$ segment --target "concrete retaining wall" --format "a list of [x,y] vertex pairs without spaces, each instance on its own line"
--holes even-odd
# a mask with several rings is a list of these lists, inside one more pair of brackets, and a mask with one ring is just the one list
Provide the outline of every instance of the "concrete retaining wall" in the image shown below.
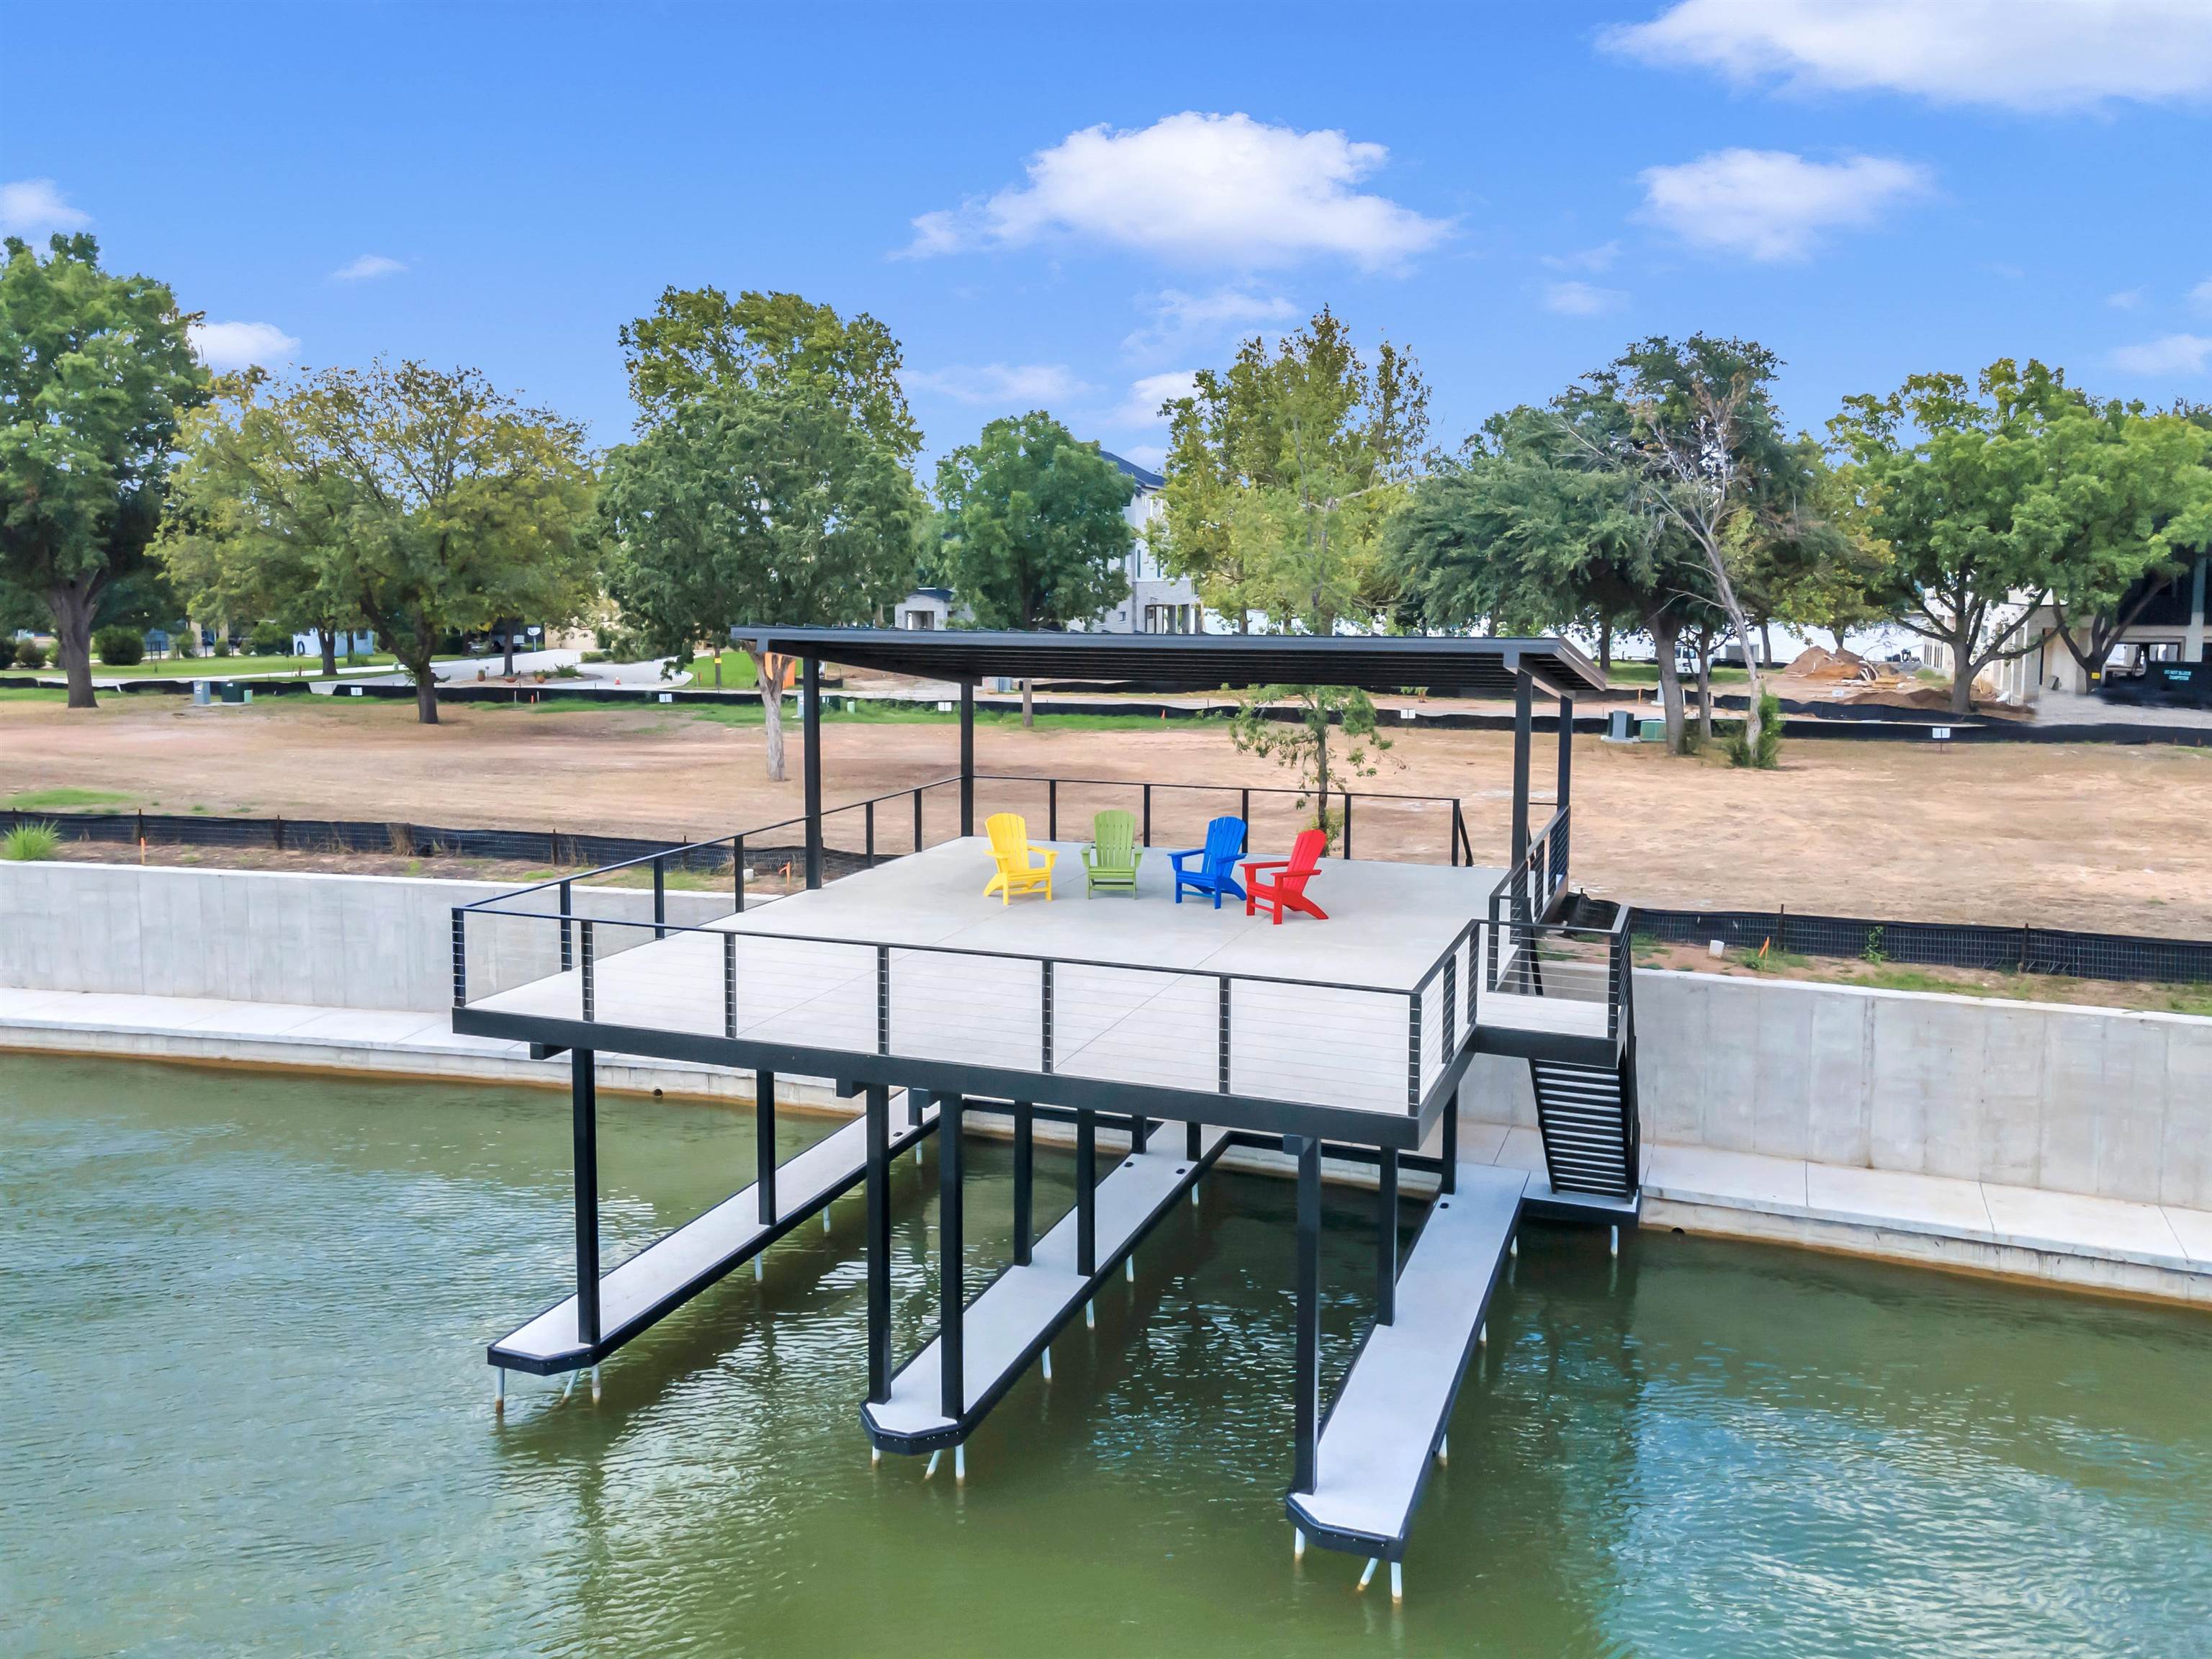
[[[46,862],[0,864],[0,985],[27,989],[210,998],[388,1010],[441,1011],[451,1007],[451,908],[506,891],[512,884],[427,879]],[[470,923],[467,972],[472,998],[558,970],[559,938],[556,922],[512,916]],[[581,889],[575,895],[580,915],[649,922],[652,894],[642,890]],[[726,913],[730,902],[721,894],[670,892],[668,921],[693,926]],[[650,938],[643,929],[605,929],[594,944],[603,957]]]
[[[2212,1210],[2212,1019],[1644,969],[1638,974],[1638,1080],[1646,1140]],[[1472,1119],[1534,1125],[1527,1065],[1485,1057],[1471,1073],[1462,1109]]]

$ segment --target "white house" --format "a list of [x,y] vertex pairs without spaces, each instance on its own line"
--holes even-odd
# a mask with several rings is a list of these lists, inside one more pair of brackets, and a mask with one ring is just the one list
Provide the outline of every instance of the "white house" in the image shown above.
[[[2194,663],[2208,660],[2208,575],[2212,573],[2212,556],[2199,555],[2189,568],[2147,592],[2141,584],[2124,599],[2119,611],[2131,618],[2106,664],[2107,678],[2136,674],[2154,662]],[[2028,643],[2027,651],[1988,665],[1983,674],[1996,684],[2000,698],[2018,704],[2033,704],[2045,690],[2087,695],[2095,688],[2057,630],[2055,611],[2047,605],[2039,605],[2027,615],[2015,641]],[[1927,641],[1922,651],[1928,667],[1942,673],[1950,672],[1950,652],[1941,642]],[[2002,619],[2008,623],[2016,611],[2008,611]]]
[[1164,477],[1119,457],[1101,452],[1136,483],[1136,491],[1124,513],[1137,534],[1137,544],[1126,560],[1125,571],[1130,591],[1127,598],[1102,617],[1097,625],[1101,632],[1188,633],[1205,631],[1205,610],[1188,579],[1164,575],[1152,544],[1154,535],[1164,536]]

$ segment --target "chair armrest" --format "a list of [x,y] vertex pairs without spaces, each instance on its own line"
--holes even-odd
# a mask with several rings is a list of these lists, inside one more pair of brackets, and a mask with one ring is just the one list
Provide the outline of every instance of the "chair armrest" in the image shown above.
[[1247,872],[1248,879],[1251,873],[1261,870],[1287,867],[1291,861],[1285,858],[1279,860],[1247,860],[1241,861],[1241,867]]
[[1030,868],[1050,870],[1054,867],[1059,853],[1057,848],[1042,848],[1032,843],[1027,846],[1027,853],[1033,859],[1041,854],[1043,860],[1042,866],[1032,862]]
[[1095,856],[1096,848],[1094,844],[1079,848],[1082,860],[1085,866],[1092,868],[1097,867]]
[[1170,851],[1166,854],[1175,864],[1179,873],[1182,871],[1184,860],[1200,855],[1205,851],[1203,848]]

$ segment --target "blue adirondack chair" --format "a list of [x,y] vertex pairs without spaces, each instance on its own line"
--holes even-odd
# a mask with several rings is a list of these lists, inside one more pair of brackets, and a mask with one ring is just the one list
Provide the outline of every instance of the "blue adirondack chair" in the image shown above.
[[[1224,896],[1242,901],[1246,896],[1232,873],[1243,848],[1245,824],[1240,817],[1223,816],[1209,822],[1205,847],[1170,853],[1175,869],[1175,902],[1180,904],[1186,890],[1211,896],[1214,908],[1218,909]],[[1198,860],[1194,870],[1185,861]]]

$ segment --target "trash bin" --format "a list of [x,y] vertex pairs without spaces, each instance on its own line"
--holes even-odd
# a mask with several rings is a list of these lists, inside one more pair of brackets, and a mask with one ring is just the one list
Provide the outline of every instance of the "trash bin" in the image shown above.
[[1633,711],[1624,708],[1615,708],[1609,711],[1607,737],[1613,741],[1632,742],[1638,740],[1638,735]]
[[252,699],[251,688],[237,683],[221,683],[220,689],[221,702],[227,704],[243,704],[250,702]]

